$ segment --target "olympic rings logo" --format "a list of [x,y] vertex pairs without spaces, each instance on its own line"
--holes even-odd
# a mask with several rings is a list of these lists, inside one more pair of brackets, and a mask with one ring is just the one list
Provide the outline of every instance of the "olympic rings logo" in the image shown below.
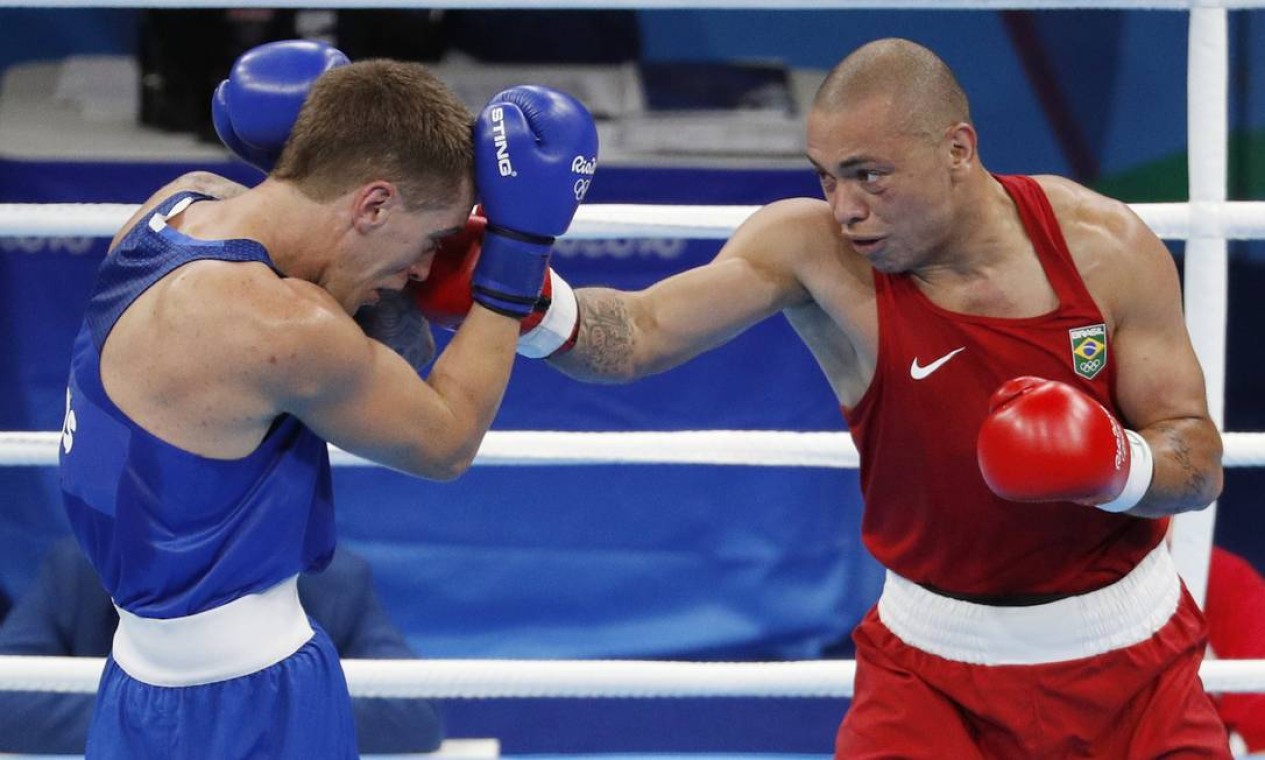
[[1093,374],[1101,367],[1103,363],[1101,359],[1091,359],[1093,360],[1081,361],[1078,366],[1081,372],[1087,374]]

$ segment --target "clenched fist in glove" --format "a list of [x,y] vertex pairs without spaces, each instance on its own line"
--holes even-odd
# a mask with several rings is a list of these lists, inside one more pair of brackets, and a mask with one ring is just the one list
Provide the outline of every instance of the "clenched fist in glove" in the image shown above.
[[[430,323],[455,330],[464,320],[473,302],[472,279],[481,254],[487,221],[476,213],[470,217],[463,231],[441,241],[426,279],[422,282],[410,283],[407,289],[421,313]],[[578,322],[578,308],[575,296],[569,284],[550,268],[546,273],[532,311],[521,319],[517,353],[532,358],[542,358],[563,352],[573,343]]]
[[998,496],[1015,501],[1072,501],[1091,504],[1108,511],[1123,512],[1135,506],[1147,492],[1154,471],[1150,448],[1140,434],[1123,428],[1110,411],[1089,396],[1065,383],[1034,377],[1019,377],[1002,384],[990,398],[989,413],[979,431],[977,450],[979,466],[986,483]]
[[549,254],[555,237],[566,232],[596,170],[597,132],[591,115],[581,103],[563,92],[540,86],[526,85],[510,88],[494,96],[477,118],[474,131],[476,185],[487,221],[482,247],[472,278],[474,300],[489,309],[520,320],[532,313],[537,303],[548,269]]
[[288,40],[263,44],[243,53],[234,63],[227,78],[216,88],[212,101],[213,125],[223,144],[239,157],[267,174],[271,172],[291,132],[303,103],[315,80],[327,70],[349,63],[347,57],[340,51],[324,43],[302,40]]

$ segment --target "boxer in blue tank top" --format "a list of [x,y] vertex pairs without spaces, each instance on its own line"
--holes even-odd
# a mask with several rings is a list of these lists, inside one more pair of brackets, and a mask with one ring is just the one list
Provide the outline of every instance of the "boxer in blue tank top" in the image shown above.
[[[211,175],[188,175],[154,194],[117,236],[102,267],[73,351],[60,456],[62,489],[71,526],[119,611],[120,622],[99,690],[86,752],[90,758],[345,758],[357,752],[348,691],[334,648],[298,603],[295,576],[327,564],[335,544],[327,443],[423,478],[451,478],[467,469],[500,403],[513,361],[520,321],[532,311],[545,276],[550,238],[566,230],[578,202],[570,167],[575,155],[595,152],[591,119],[582,107],[563,109],[503,98],[474,120],[450,92],[420,65],[381,61],[320,67],[301,88],[296,120],[275,157],[249,147],[260,115],[279,88],[251,89],[264,73],[299,78],[310,50],[297,44],[269,51],[220,89],[216,128],[239,129],[225,143],[270,171],[265,181],[248,190]],[[469,314],[426,380],[402,357],[365,335],[351,314],[427,275],[439,241],[466,224],[477,174],[480,195],[493,205]],[[516,162],[513,187],[496,172],[505,155]]]

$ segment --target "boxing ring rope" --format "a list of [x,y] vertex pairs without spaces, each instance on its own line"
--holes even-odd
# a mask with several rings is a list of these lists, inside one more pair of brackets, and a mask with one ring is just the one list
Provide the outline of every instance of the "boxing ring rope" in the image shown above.
[[[742,663],[615,660],[435,660],[346,660],[342,662],[352,696],[394,698],[676,698],[699,697],[772,697],[851,698],[856,662],[843,660]],[[7,690],[72,693],[95,693],[104,663],[104,658],[0,656],[0,688]],[[1219,693],[1255,693],[1265,684],[1265,660],[1213,660],[1204,662],[1199,673],[1207,691]]]
[[[565,239],[656,238],[679,238],[724,240],[760,207],[749,205],[711,206],[689,205],[614,204],[591,204],[580,207]],[[1160,237],[1168,240],[1229,239],[1265,239],[1265,201],[1222,201],[1206,203],[1129,203],[1131,209]],[[111,237],[140,206],[133,204],[49,203],[45,204],[0,204],[0,236],[25,237],[67,236],[86,237]]]
[[[1227,286],[1227,239],[1265,239],[1265,202],[1226,202],[1227,166],[1228,9],[1264,8],[1265,0],[785,0],[778,9],[1148,9],[1190,12],[1187,89],[1189,202],[1132,206],[1163,239],[1186,239],[1185,289],[1187,324],[1206,375],[1211,416],[1223,425]],[[344,661],[351,692],[358,696],[451,697],[850,696],[856,664],[846,661],[755,663],[467,660],[359,661]],[[632,463],[728,464],[750,466],[856,467],[856,454],[845,434],[732,431],[692,431],[676,433],[569,433],[493,431],[476,460],[478,465]],[[591,206],[583,208],[569,237],[687,237],[723,239],[755,209],[750,207]],[[41,206],[0,204],[0,236],[111,236],[136,207],[123,204]],[[95,692],[102,664],[101,659],[0,656],[0,689]],[[769,8],[766,0],[375,0],[375,8]],[[1191,591],[1203,600],[1214,514],[1212,509],[1180,516],[1174,551]],[[1265,690],[1265,660],[1205,661],[1200,674],[1210,692],[1257,692]],[[0,433],[0,465],[47,465],[55,462],[58,433]],[[254,4],[246,0],[0,0],[0,7],[240,7]],[[1265,462],[1265,433],[1226,433],[1226,466],[1258,466]],[[348,0],[272,0],[269,7],[346,8]],[[335,449],[335,461],[344,466],[365,463]]]
[[[725,430],[606,432],[494,431],[488,432],[474,461],[474,466],[570,466],[658,464],[851,469],[859,465],[859,456],[847,432]],[[60,432],[0,432],[0,466],[56,466]],[[1226,466],[1254,467],[1265,466],[1265,433],[1223,433]],[[331,463],[337,466],[379,466],[370,461],[330,446]]]

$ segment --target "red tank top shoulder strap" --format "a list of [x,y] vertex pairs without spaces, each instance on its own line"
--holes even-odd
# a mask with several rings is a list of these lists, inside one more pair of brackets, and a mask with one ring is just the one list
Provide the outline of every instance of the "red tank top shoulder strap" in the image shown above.
[[994,178],[999,181],[1015,203],[1023,225],[1037,253],[1047,277],[1064,307],[1079,302],[1091,308],[1096,307],[1076,267],[1056,216],[1043,189],[1034,178],[1024,175],[1009,175],[993,174]]

